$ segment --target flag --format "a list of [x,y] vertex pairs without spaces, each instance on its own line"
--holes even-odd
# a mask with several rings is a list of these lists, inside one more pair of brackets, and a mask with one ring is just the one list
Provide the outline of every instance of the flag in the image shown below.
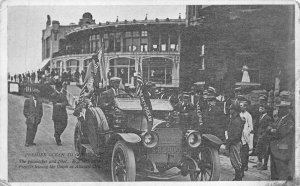
[[153,124],[152,107],[149,94],[147,88],[144,83],[141,72],[140,63],[138,65],[138,71],[136,74],[137,81],[136,92],[140,99],[140,103],[143,111],[146,117],[147,123],[147,129],[149,132],[152,128]]
[[138,72],[136,74],[137,82],[136,93],[139,97],[140,96],[142,89],[143,85],[144,87],[143,77],[142,79],[140,64],[138,64]]
[[92,88],[95,76],[96,72],[97,74],[97,69],[98,65],[92,60],[89,64],[87,68],[87,70],[84,80],[83,86],[80,93],[79,98],[79,100],[82,100],[84,94],[86,89],[87,88],[91,89]]
[[104,58],[104,52],[102,47],[101,47],[98,52],[99,66],[99,70],[101,78],[100,80],[102,83],[102,84],[106,86],[108,81],[107,79],[106,66]]

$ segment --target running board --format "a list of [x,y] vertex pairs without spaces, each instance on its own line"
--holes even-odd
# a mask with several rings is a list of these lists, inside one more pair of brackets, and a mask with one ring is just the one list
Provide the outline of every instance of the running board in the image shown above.
[[146,177],[154,179],[167,180],[177,177],[180,175],[181,175],[181,171],[179,171],[175,173],[167,173],[165,172],[161,173],[145,172],[137,173],[138,176]]

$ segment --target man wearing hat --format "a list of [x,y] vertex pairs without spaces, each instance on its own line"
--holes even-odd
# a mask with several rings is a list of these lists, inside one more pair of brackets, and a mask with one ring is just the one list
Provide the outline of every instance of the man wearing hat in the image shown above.
[[190,101],[190,95],[186,93],[183,93],[182,97],[182,101],[178,106],[178,111],[181,113],[189,113],[189,112],[194,110],[194,106],[193,105]]
[[197,117],[198,115],[200,126],[203,122],[203,124],[201,127],[203,131],[203,132],[207,133],[212,134],[218,137],[222,140],[225,140],[224,132],[225,130],[225,115],[224,115],[222,107],[218,107],[217,104],[215,88],[209,87],[208,89],[203,92],[203,95],[204,103],[201,105],[200,98],[197,104]]
[[41,121],[41,119],[43,115],[43,109],[42,102],[39,98],[40,91],[36,89],[34,89],[32,93],[33,93],[32,97],[25,100],[24,106],[23,113],[26,118],[26,123],[27,127],[26,138],[25,146],[28,147],[33,145],[37,145],[34,142],[34,140],[37,130],[38,125]]
[[[249,112],[252,116],[253,122],[253,135],[254,133],[253,140],[253,146],[256,147],[257,143],[258,139],[257,130],[258,132],[259,122],[260,114],[259,110],[259,106],[267,104],[267,96],[263,94],[261,94],[260,96],[259,94],[259,99],[257,104],[251,105],[251,107],[249,107]],[[256,155],[256,148],[252,151],[252,154],[250,155]],[[257,167],[257,165],[255,165],[252,167]],[[267,111],[267,114],[269,114],[268,112],[269,108]],[[273,116],[271,115],[270,115],[268,116]]]
[[146,83],[146,88],[148,92],[150,99],[158,99],[159,98],[157,94],[156,93],[156,87],[155,83],[149,81],[149,82]]
[[119,89],[120,85],[121,79],[117,77],[112,77],[110,80],[110,82],[111,88],[103,92],[100,98],[100,107],[103,108],[108,107],[106,106],[111,106],[113,104],[115,96],[118,96],[116,95],[121,94],[125,92]]
[[[272,122],[272,121],[271,117],[267,114],[267,110],[268,108],[267,104],[260,104],[259,109],[260,115],[258,123],[258,128],[257,135],[258,139],[256,147],[256,149],[258,160],[257,169],[260,170],[267,170],[267,165],[269,157],[269,152],[268,154],[269,149],[269,145],[270,141],[269,135],[267,133],[267,128],[271,126]],[[262,165],[262,160],[264,157],[264,161]]]
[[61,135],[64,131],[67,126],[67,121],[68,119],[66,107],[68,103],[67,97],[66,96],[63,92],[62,88],[62,84],[61,82],[57,82],[55,85],[55,92],[52,94],[51,95],[53,104],[53,108],[52,119],[54,122],[54,137],[57,144],[57,145],[61,146]]
[[230,150],[229,151],[229,155],[230,159],[232,165],[235,170],[235,176],[233,180],[234,181],[238,181],[242,180],[242,174],[243,176],[241,158],[240,156],[242,132],[244,127],[244,123],[245,123],[241,118],[239,114],[241,110],[239,104],[236,102],[230,105],[230,121],[227,127],[226,133],[227,133],[226,145],[226,149]]
[[270,148],[271,154],[271,180],[291,180],[294,178],[295,164],[295,122],[291,102],[282,101],[275,106],[279,107],[278,115],[280,119],[279,119],[272,125],[267,130],[271,136]]

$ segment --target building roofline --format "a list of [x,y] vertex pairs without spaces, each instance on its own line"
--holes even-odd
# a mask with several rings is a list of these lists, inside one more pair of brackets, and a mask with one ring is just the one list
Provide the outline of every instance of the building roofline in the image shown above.
[[181,25],[185,25],[185,19],[157,19],[153,20],[140,20],[126,21],[110,22],[88,25],[83,26],[79,27],[79,26],[66,33],[65,37],[71,34],[87,30],[92,30],[98,28],[113,27],[135,25],[146,25],[165,24],[170,24],[174,25],[176,24]]

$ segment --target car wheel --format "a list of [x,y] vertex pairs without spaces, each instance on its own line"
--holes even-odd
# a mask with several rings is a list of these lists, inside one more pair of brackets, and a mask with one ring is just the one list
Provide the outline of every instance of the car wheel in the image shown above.
[[210,147],[206,147],[202,149],[201,149],[199,153],[195,159],[198,164],[200,171],[196,171],[190,174],[190,177],[191,181],[218,181],[220,177],[220,162],[218,150],[215,148]]
[[119,141],[115,144],[112,155],[111,167],[112,181],[135,181],[136,175],[136,166],[134,153],[131,147],[130,147],[123,141]]
[[86,152],[86,148],[82,146],[81,142],[82,138],[82,136],[79,125],[80,125],[79,122],[76,125],[74,134],[74,138],[75,152],[75,158],[79,159],[83,159],[82,158]]

